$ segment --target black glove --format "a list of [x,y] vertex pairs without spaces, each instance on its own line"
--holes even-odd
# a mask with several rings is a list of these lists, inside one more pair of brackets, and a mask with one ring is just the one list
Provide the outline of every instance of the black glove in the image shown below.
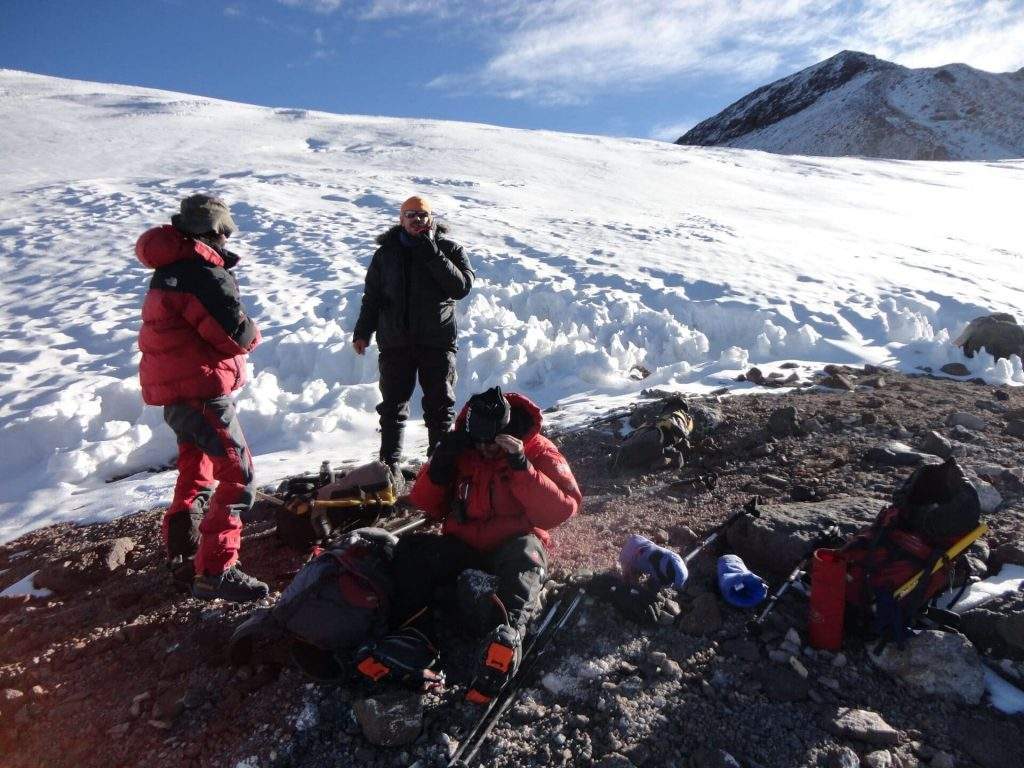
[[418,237],[417,253],[424,259],[428,260],[436,257],[440,255],[440,251],[435,238],[433,228]]
[[514,453],[507,453],[506,455],[508,463],[511,469],[518,471],[526,470],[528,467],[528,462],[526,457],[524,451],[519,451]]
[[428,467],[428,478],[437,485],[446,485],[454,480],[457,456],[472,446],[472,442],[468,434],[462,430],[444,433],[434,448]]
[[604,599],[611,604],[626,618],[640,624],[653,625],[658,623],[658,591],[647,586],[629,583],[611,574],[599,574],[594,580],[591,586],[596,596]]

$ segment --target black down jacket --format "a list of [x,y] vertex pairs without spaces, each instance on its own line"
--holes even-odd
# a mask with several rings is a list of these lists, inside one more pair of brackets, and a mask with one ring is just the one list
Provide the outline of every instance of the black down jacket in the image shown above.
[[378,347],[382,349],[413,345],[447,348],[455,348],[457,335],[455,315],[455,301],[466,296],[472,287],[474,274],[462,246],[445,236],[446,227],[437,225],[435,240],[431,242],[424,239],[413,246],[404,245],[400,236],[402,229],[397,224],[376,239],[379,246],[372,259],[367,274],[360,312],[353,335],[354,339],[370,340],[376,331]]

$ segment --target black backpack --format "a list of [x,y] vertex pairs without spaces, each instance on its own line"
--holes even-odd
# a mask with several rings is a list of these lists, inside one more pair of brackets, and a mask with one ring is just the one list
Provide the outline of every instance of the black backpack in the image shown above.
[[363,528],[350,533],[345,540],[316,556],[299,571],[273,607],[256,610],[233,633],[230,644],[232,661],[236,663],[249,663],[254,640],[291,639],[292,655],[303,671],[318,680],[336,680],[345,675],[352,652],[366,642],[381,637],[388,628],[388,610],[393,594],[392,563],[397,537],[381,528]]

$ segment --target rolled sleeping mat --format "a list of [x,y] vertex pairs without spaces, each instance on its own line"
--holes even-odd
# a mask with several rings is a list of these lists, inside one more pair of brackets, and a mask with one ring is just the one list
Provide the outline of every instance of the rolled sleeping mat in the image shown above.
[[764,580],[749,570],[739,556],[732,554],[722,555],[718,560],[717,567],[719,589],[723,598],[732,606],[740,608],[752,608],[764,601],[767,596],[768,588]]

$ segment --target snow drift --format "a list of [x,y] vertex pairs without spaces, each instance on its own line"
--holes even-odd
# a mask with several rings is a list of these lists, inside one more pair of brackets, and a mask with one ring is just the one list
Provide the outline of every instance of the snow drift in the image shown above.
[[[150,274],[132,256],[134,241],[145,228],[167,221],[181,197],[201,190],[226,198],[242,233],[231,242],[244,253],[238,273],[245,302],[267,340],[250,358],[252,381],[237,399],[261,482],[319,465],[320,458],[365,460],[376,452],[376,350],[358,358],[348,345],[375,236],[392,223],[398,203],[414,191],[429,195],[466,249],[478,274],[474,292],[460,304],[459,398],[495,384],[525,392],[544,407],[561,403],[560,420],[649,386],[700,391],[723,385],[751,363],[889,363],[907,368],[959,360],[994,383],[1024,383],[1020,360],[965,359],[950,342],[977,314],[1022,311],[1024,254],[1015,220],[1024,162],[947,164],[794,157],[447,122],[346,116],[251,106],[140,88],[70,81],[0,70],[0,118],[4,127],[0,174],[0,541],[47,522],[110,517],[168,500],[174,473],[139,473],[170,461],[176,449],[159,410],[142,406],[136,374],[139,312]],[[422,431],[412,431],[407,454],[422,448]],[[638,365],[653,373],[638,382]]]

